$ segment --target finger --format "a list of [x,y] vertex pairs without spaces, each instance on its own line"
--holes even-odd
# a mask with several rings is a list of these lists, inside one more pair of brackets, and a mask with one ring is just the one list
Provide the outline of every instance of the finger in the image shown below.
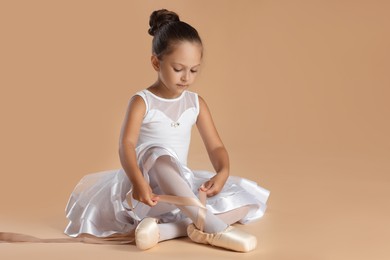
[[206,193],[208,197],[214,196],[217,192],[216,191],[215,186],[214,186],[208,190],[207,191]]
[[152,207],[156,205],[158,202],[158,200],[150,199],[147,204]]
[[209,197],[214,195],[214,190],[215,190],[213,186],[212,188],[207,190],[206,193],[207,196]]
[[202,184],[199,189],[202,191],[207,191],[207,190],[204,184]]
[[211,189],[213,187],[214,183],[212,181],[208,181],[208,183],[207,181],[205,185],[206,189]]
[[217,193],[214,192],[210,192],[212,193],[206,193],[207,197],[212,197]]
[[202,191],[206,191],[208,190],[213,186],[213,182],[209,181],[205,182],[203,185],[202,183],[201,189]]
[[152,196],[148,196],[144,198],[140,198],[140,200],[139,201],[149,206],[153,206],[153,205],[157,204],[157,202],[159,199],[159,197],[157,196],[150,195]]

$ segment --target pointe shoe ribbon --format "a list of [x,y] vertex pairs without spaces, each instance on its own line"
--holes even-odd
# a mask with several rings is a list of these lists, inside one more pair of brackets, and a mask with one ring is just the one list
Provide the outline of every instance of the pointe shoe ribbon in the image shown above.
[[[135,238],[133,233],[125,234],[114,234],[109,236],[103,237],[99,237],[87,234],[82,234],[76,237],[56,238],[40,238],[24,234],[9,232],[0,232],[0,242],[13,243],[25,242],[36,243],[73,243],[82,242],[92,244],[128,244],[134,242]],[[192,198],[186,197],[182,197],[167,195],[158,195],[160,198],[159,202],[164,202],[173,204],[189,206],[198,206],[199,208],[198,219],[197,223],[203,230],[204,224],[204,219],[206,215],[206,207],[204,206],[206,201],[206,193],[199,190],[199,200]],[[127,198],[128,204],[133,209],[130,198]]]
[[[197,199],[189,197],[185,197],[169,195],[158,195],[159,199],[159,202],[169,203],[171,204],[183,206],[195,206],[199,207],[197,220],[196,222],[196,226],[200,228],[198,229],[202,231],[204,230],[204,222],[206,215],[207,208],[206,207],[206,202],[207,196],[206,192],[199,190],[198,197],[200,199]],[[131,192],[127,193],[129,194],[126,199],[131,210],[134,211],[134,209],[131,198],[132,198],[132,194]]]
[[0,232],[0,242],[15,243],[23,242],[40,243],[70,243],[81,242],[93,244],[128,244],[133,242],[134,238],[132,234],[114,234],[109,236],[103,237],[99,237],[84,233],[76,237],[58,238],[40,238],[33,236],[24,234],[9,232]]
[[189,197],[185,197],[166,195],[158,195],[159,197],[159,201],[162,202],[178,205],[189,206],[195,206],[199,207],[197,220],[196,221],[196,226],[200,228],[198,229],[202,231],[204,230],[204,220],[206,216],[206,213],[207,209],[205,205],[206,204],[206,200],[207,196],[205,191],[199,191],[198,198],[199,196],[199,200],[194,198]]

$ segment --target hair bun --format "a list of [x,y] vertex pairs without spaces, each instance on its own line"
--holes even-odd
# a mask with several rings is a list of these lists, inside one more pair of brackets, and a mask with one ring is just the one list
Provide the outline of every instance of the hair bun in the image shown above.
[[153,12],[150,17],[149,22],[150,27],[148,31],[150,35],[154,36],[159,29],[165,25],[172,22],[176,22],[180,21],[179,17],[175,12],[169,11],[165,9],[161,9]]

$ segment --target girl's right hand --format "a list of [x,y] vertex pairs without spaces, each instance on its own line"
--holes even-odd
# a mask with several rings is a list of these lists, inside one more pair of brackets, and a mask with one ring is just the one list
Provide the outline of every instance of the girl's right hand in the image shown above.
[[149,184],[143,179],[133,184],[133,188],[132,195],[134,199],[139,201],[147,205],[152,207],[156,205],[159,199],[158,195],[153,194],[152,190]]

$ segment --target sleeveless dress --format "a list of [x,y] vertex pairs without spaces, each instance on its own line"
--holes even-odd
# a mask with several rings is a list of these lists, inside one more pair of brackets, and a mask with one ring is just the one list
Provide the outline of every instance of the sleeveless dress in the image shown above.
[[[185,90],[179,97],[172,99],[164,99],[145,89],[136,93],[133,98],[137,95],[143,98],[146,105],[146,109],[139,135],[139,139],[136,148],[136,153],[138,165],[148,183],[150,183],[148,173],[158,157],[168,155],[179,170],[180,174],[195,194],[198,194],[198,188],[215,174],[208,171],[192,170],[187,167],[187,157],[189,149],[192,126],[196,123],[199,112],[199,102],[197,93]],[[123,169],[115,169],[92,173],[84,176],[79,182],[71,194],[65,210],[69,221],[64,233],[72,237],[76,237],[82,234],[89,234],[99,237],[104,237],[119,234],[125,234],[133,232],[140,221],[147,216],[151,208],[147,205],[133,199],[131,195],[132,185]],[[251,206],[248,214],[238,222],[244,224],[256,220],[262,217],[266,209],[266,203],[270,192],[250,180],[236,176],[229,176],[221,192],[214,196],[207,199],[206,208],[215,214],[226,212],[242,206]],[[175,207],[166,203],[166,210],[161,212],[157,217],[161,223],[173,222],[186,217]],[[151,187],[155,194],[162,194],[157,187]]]

